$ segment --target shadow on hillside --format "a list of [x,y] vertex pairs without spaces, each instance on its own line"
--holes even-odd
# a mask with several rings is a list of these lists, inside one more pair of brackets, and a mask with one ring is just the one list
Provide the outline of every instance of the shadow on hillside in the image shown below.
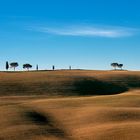
[[39,128],[38,132],[35,133],[38,135],[46,135],[44,136],[50,135],[61,138],[62,139],[67,139],[69,140],[69,138],[65,131],[61,128],[60,129],[60,124],[58,124],[58,123],[53,117],[48,114],[45,114],[32,110],[30,111],[25,112],[25,116],[28,121],[39,126],[38,128]]
[[105,80],[105,82],[97,80],[98,79],[93,79],[89,78],[91,79],[83,78],[85,79],[79,79],[79,80],[74,82],[73,85],[73,92],[75,92],[79,95],[110,95],[122,93],[128,91],[128,88],[127,87],[120,84],[119,86],[119,83],[115,84],[116,83],[106,82]]
[[119,77],[118,79],[116,76],[115,80],[116,78],[116,83],[120,83],[120,84],[128,87],[129,88],[140,88],[140,76],[132,76],[129,75],[125,76],[123,78]]
[[130,75],[126,75],[120,76],[117,75],[106,78],[105,80],[100,80],[90,77],[70,76],[65,79],[62,75],[62,77],[58,77],[47,79],[40,81],[33,81],[29,82],[25,80],[18,82],[20,81],[14,81],[13,79],[12,83],[10,80],[5,82],[0,82],[0,96],[2,95],[6,96],[7,95],[38,95],[57,96],[64,96],[91,95],[106,95],[117,94],[122,93],[129,90],[130,89],[140,88],[140,76]]

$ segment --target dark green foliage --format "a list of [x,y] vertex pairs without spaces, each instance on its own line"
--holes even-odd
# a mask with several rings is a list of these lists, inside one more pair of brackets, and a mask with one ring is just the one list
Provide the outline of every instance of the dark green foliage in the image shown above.
[[55,70],[55,66],[53,64],[52,69],[53,70]]
[[118,64],[118,68],[122,69],[123,65],[124,64]]
[[117,66],[118,68],[118,63],[111,63],[111,65],[116,71]]
[[16,62],[11,62],[13,63],[10,63],[11,68],[14,68],[14,70],[15,72],[15,68],[18,67],[20,65]]
[[9,68],[9,65],[7,60],[6,65],[6,70],[10,69]]
[[122,69],[123,65],[124,64],[115,63],[111,63],[111,66],[116,70],[117,67],[121,69]]
[[28,70],[33,67],[32,66],[31,64],[30,64],[23,64],[23,68]]
[[37,64],[36,67],[37,72],[39,68]]

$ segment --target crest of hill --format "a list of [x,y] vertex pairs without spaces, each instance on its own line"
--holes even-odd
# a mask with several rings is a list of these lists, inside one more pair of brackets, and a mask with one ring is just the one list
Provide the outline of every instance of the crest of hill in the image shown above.
[[1,72],[0,75],[0,96],[11,95],[16,95],[20,96],[27,95],[36,95],[55,96],[76,96],[101,95],[106,95],[117,94],[122,93],[129,90],[139,88],[140,86],[140,72],[126,71],[102,71],[82,70],[58,70],[54,71],[49,71],[27,72]]

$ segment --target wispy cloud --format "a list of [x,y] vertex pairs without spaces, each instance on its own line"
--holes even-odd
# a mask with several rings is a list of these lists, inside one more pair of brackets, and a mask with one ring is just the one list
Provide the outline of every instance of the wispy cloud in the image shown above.
[[107,26],[105,27],[83,26],[71,26],[67,27],[37,27],[30,29],[38,32],[40,32],[50,34],[52,34],[64,36],[85,36],[98,37],[102,37],[115,38],[122,37],[133,36],[135,34],[135,30],[131,28],[121,27],[115,27],[109,26],[111,27]]

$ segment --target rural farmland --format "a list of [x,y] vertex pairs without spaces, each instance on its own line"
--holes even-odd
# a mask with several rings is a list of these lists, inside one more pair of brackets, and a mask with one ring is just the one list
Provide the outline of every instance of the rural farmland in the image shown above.
[[0,111],[2,112],[0,116],[0,139],[5,140],[43,140],[93,140],[118,140],[116,139],[131,140],[133,139],[138,140],[140,137],[139,133],[140,125],[140,89],[139,91],[140,83],[140,72],[124,71],[98,71],[76,70],[71,70],[63,71],[49,71],[27,72],[0,72]]

